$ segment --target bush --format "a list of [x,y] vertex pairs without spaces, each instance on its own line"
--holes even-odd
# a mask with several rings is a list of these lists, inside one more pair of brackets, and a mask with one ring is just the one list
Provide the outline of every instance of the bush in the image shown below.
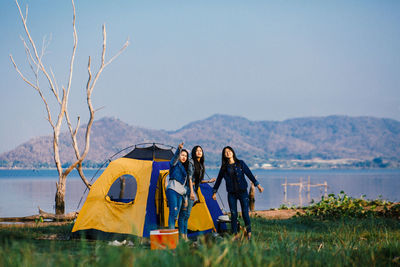
[[331,219],[347,217],[359,218],[374,217],[386,217],[399,218],[400,214],[400,204],[394,204],[391,202],[379,199],[375,200],[365,200],[363,195],[361,198],[353,198],[347,195],[342,191],[337,196],[334,194],[329,194],[327,198],[322,197],[321,201],[304,208],[305,213],[298,216],[307,216],[322,219]]

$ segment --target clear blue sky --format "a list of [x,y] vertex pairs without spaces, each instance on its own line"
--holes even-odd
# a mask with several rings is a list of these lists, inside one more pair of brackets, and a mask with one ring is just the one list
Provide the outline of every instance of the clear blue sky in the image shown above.
[[[384,117],[400,120],[400,1],[350,1],[234,1],[87,1],[76,1],[77,16],[78,46],[74,80],[70,101],[71,116],[87,118],[84,89],[87,78],[86,65],[89,54],[98,63],[101,47],[101,26],[104,22],[107,28],[109,56],[119,50],[128,37],[131,43],[126,52],[104,71],[94,92],[93,99],[95,107],[105,107],[96,114],[98,119],[104,116],[114,116],[129,124],[156,129],[176,130],[191,121],[202,119],[216,113],[243,116],[251,120],[282,120],[295,117],[338,115]],[[0,5],[1,40],[0,45],[0,138],[0,154],[36,136],[51,134],[44,107],[37,93],[19,78],[8,57],[12,54],[25,73],[29,73],[22,43],[19,38],[23,31],[14,0],[1,0]],[[29,6],[28,22],[33,36],[40,47],[44,36],[51,37],[45,60],[55,72],[59,85],[66,85],[69,59],[72,49],[72,10],[70,1],[20,0],[21,7]]]

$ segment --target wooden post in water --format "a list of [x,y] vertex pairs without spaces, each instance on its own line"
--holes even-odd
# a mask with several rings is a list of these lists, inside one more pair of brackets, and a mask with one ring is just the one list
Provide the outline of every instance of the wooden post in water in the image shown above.
[[303,188],[302,177],[300,177],[299,190],[299,196],[300,206],[302,206],[302,197],[301,193]]
[[287,177],[285,177],[285,183],[283,184],[284,188],[284,203],[287,203]]
[[307,200],[309,204],[311,202],[310,191],[310,176],[308,176],[307,192]]
[[311,187],[324,187],[325,191],[325,195],[327,198],[327,186],[328,188],[327,181],[326,181],[322,184],[311,184],[310,180],[310,176],[308,176],[308,181],[306,186],[306,184],[303,184],[302,177],[300,177],[300,182],[298,183],[289,183],[287,182],[287,178],[285,178],[285,183],[281,185],[284,186],[284,200],[286,204],[287,202],[287,186],[299,186],[299,192],[298,190],[299,195],[299,199],[300,205],[301,207],[303,203],[302,198],[302,193],[303,187],[305,187],[307,186],[307,197],[309,202],[311,202],[310,192]]

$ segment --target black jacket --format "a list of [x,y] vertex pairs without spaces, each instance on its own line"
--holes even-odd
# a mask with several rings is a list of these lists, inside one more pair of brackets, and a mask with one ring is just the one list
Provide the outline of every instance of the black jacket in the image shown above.
[[223,178],[225,179],[226,187],[227,192],[231,193],[242,192],[247,191],[247,182],[245,178],[245,175],[253,182],[256,187],[260,183],[257,181],[252,173],[246,164],[241,160],[239,160],[233,164],[228,164],[225,168],[221,167],[215,184],[213,188],[213,192],[216,193],[221,183]]

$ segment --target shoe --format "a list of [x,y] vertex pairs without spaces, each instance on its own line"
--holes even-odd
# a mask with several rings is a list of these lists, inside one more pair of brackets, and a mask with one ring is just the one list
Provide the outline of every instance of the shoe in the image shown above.
[[251,232],[247,234],[247,238],[249,242],[251,239]]

